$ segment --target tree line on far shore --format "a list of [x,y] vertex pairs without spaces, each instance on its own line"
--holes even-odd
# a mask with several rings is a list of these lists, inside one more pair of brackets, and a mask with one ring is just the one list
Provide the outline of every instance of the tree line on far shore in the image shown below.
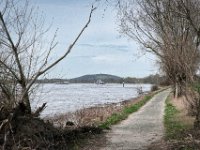
[[167,81],[165,76],[162,76],[158,74],[152,75],[150,75],[146,77],[137,78],[135,77],[126,77],[124,78],[112,75],[104,74],[96,74],[92,75],[86,75],[79,77],[71,79],[61,79],[57,78],[51,79],[43,79],[37,80],[36,84],[37,83],[56,83],[60,84],[77,83],[95,83],[99,80],[100,80],[104,83],[130,83],[134,84],[139,83],[146,83],[160,85],[169,85],[169,83]]

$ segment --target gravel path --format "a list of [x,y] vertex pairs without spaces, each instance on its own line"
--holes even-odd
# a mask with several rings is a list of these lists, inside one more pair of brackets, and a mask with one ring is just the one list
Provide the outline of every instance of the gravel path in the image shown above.
[[119,124],[113,126],[111,131],[106,135],[107,139],[106,147],[100,149],[103,150],[143,150],[153,142],[154,142],[162,138],[164,132],[163,119],[164,114],[165,100],[169,94],[170,90],[166,90],[156,95],[144,106],[137,112],[130,115],[127,119],[123,121]]

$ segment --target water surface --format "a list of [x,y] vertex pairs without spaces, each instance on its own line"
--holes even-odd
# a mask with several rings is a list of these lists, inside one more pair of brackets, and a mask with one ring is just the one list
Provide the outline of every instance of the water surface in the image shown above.
[[31,104],[33,108],[34,109],[40,106],[45,102],[47,102],[47,107],[42,113],[42,117],[52,116],[65,113],[68,112],[72,112],[82,108],[88,108],[86,107],[96,106],[104,104],[115,103],[123,101],[128,99],[137,97],[138,96],[137,89],[135,88],[141,87],[146,92],[150,90],[151,86],[150,84],[125,84],[125,87],[122,86],[122,84],[106,84],[102,85],[92,84],[42,84],[36,92],[32,97],[33,101],[32,100]]

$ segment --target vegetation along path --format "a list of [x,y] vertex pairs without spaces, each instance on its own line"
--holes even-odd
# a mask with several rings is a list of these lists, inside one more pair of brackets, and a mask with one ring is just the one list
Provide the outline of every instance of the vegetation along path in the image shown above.
[[163,120],[164,115],[165,101],[170,91],[171,90],[166,90],[162,92],[161,92],[156,95],[144,106],[137,112],[130,115],[127,119],[123,121],[119,124],[112,126],[112,130],[107,134],[107,142],[105,146],[102,150],[135,150],[135,149],[139,150],[139,149],[143,150],[153,142],[157,141],[158,140],[163,136],[164,130]]

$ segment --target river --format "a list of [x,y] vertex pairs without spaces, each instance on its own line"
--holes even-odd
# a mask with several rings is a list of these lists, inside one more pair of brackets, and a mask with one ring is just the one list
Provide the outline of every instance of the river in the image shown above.
[[41,84],[37,90],[32,96],[31,104],[33,109],[35,109],[40,106],[45,102],[47,102],[47,106],[45,110],[42,112],[41,117],[50,117],[56,115],[75,111],[79,109],[84,108],[106,104],[113,103],[117,103],[128,99],[137,97],[138,96],[137,89],[138,87],[142,87],[143,92],[148,92],[151,88],[151,84],[125,84],[124,88],[122,84],[105,84],[101,85],[93,84]]

